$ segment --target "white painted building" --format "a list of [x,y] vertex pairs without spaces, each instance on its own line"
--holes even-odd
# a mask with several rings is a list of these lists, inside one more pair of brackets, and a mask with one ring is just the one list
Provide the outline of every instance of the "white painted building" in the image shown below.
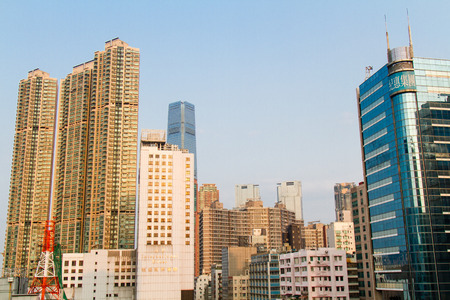
[[297,252],[289,253],[280,255],[280,295],[283,297],[308,297],[308,299],[320,299],[349,300],[349,294],[346,255],[345,251],[331,248],[320,248],[316,250],[301,250]]
[[208,287],[210,283],[211,279],[211,274],[202,274],[196,278],[195,285],[195,290],[194,299],[197,300],[202,300],[209,299],[208,296]]
[[135,250],[93,250],[89,253],[71,253],[63,254],[62,265],[62,277],[64,289],[68,299],[88,299],[103,300],[116,298],[123,299],[135,299],[136,263],[136,254]]
[[249,200],[253,201],[258,200],[260,200],[260,192],[259,185],[253,184],[246,184],[242,185],[235,185],[235,208],[244,207],[246,202]]
[[355,254],[356,250],[355,240],[354,223],[352,222],[334,222],[329,225],[327,232],[327,243],[328,247],[333,248],[345,250],[349,254]]
[[143,130],[141,136],[139,183],[138,219],[137,252],[137,270],[136,291],[137,299],[181,299],[189,295],[193,298],[194,288],[194,155],[185,150],[166,143],[165,130]]
[[278,201],[284,204],[288,210],[295,212],[295,216],[296,220],[303,220],[302,194],[302,187],[300,181],[286,181],[288,182],[277,183],[277,191]]

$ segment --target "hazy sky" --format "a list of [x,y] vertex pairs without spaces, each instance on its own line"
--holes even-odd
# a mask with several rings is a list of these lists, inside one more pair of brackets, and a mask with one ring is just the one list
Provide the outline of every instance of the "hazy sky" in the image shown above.
[[13,1],[1,0],[0,7],[1,66],[0,85],[2,108],[0,112],[0,199],[3,209],[0,213],[0,250],[5,230],[18,84],[30,70],[38,68],[49,73],[51,77],[61,79],[71,72],[73,66],[93,59],[95,51],[104,49],[104,42],[116,37],[141,50],[139,129],[166,129],[168,104],[179,100],[192,102],[196,107],[198,170],[199,183],[215,183],[219,187],[221,200],[228,209],[234,205],[234,184],[260,184],[262,199],[267,206],[272,206],[276,200],[276,182],[299,179],[303,185],[304,220],[334,221],[333,185],[338,182],[362,181],[362,170],[355,89],[364,79],[366,66],[372,65],[375,71],[386,63],[386,48],[384,14],[387,18],[391,48],[408,44],[406,8],[409,13],[416,56],[450,59],[450,1],[233,1]]

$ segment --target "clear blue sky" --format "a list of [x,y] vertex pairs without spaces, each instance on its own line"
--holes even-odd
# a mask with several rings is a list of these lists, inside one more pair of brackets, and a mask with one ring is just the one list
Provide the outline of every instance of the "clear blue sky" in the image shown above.
[[403,46],[408,44],[406,9],[409,9],[414,47],[416,56],[450,58],[450,1],[233,1],[17,1],[1,0],[0,7],[1,66],[0,85],[2,108],[0,112],[0,199],[3,209],[0,213],[0,246],[2,250],[5,228],[18,84],[20,79],[26,78],[28,71],[37,68],[49,72],[52,77],[61,79],[71,72],[73,66],[92,59],[95,51],[104,49],[104,42],[116,37],[141,50],[139,129],[166,129],[168,103],[181,100],[196,104],[198,174],[200,183],[217,183],[222,201],[229,209],[234,205],[234,184],[260,183],[262,199],[267,206],[272,206],[276,200],[276,182],[299,179],[303,183],[305,220],[334,221],[333,187],[336,182],[362,181],[362,172],[355,89],[364,79],[365,66],[372,65],[375,71],[386,63],[386,49],[384,15],[387,15],[391,47]]

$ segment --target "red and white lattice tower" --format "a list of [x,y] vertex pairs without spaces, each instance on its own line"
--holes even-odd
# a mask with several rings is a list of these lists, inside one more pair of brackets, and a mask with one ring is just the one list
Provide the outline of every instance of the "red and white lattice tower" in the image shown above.
[[46,221],[43,245],[43,248],[33,281],[27,294],[39,294],[39,299],[43,300],[46,299],[60,299],[59,280],[56,271],[53,252],[54,250],[54,240],[55,234],[54,221]]

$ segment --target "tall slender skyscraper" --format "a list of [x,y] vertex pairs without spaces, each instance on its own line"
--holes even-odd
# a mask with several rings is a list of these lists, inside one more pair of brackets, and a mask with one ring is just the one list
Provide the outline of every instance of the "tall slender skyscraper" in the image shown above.
[[56,221],[56,240],[61,243],[63,252],[88,252],[92,249],[132,249],[134,244],[137,152],[138,131],[139,69],[140,54],[139,50],[116,38],[105,43],[105,50],[96,52],[93,61],[74,67],[73,72],[64,79],[61,84],[56,167],[56,177],[54,190],[53,215]]
[[195,114],[195,107],[192,103],[179,101],[169,104],[168,120],[167,139],[167,143],[177,145],[182,149],[186,149],[195,156],[195,169],[194,174],[197,179],[197,167],[196,144]]
[[376,289],[383,292],[383,299],[449,299],[450,292],[450,196],[450,60],[419,58],[413,56],[412,44],[410,39],[410,46],[390,49],[388,44],[388,63],[361,84],[357,90],[364,172],[369,203],[376,283]]
[[290,181],[286,182],[278,183],[277,187],[277,191],[278,201],[284,204],[288,210],[295,212],[295,216],[296,220],[303,220],[302,197],[302,190],[300,181]]
[[28,73],[28,78],[20,81],[19,88],[11,175],[4,260],[4,270],[10,272],[14,272],[32,278],[34,270],[39,260],[44,231],[44,223],[48,217],[51,187],[51,171],[57,98],[57,79],[51,78],[48,73],[36,69]]

